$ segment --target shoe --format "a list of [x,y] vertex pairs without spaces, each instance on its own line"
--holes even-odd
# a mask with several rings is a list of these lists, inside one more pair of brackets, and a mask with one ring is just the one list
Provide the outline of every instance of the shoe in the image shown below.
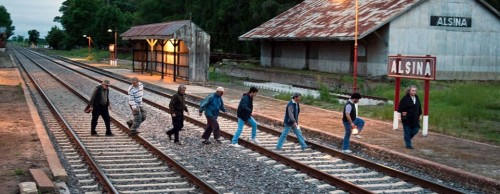
[[282,148],[276,148],[276,151],[286,151]]
[[218,142],[219,144],[223,142],[222,141],[218,139],[215,140],[217,144]]
[[253,138],[251,139],[250,140],[250,141],[256,144],[259,144],[261,142],[256,139],[257,138]]
[[353,137],[359,138],[357,139],[362,139],[362,136],[360,135],[356,135]]
[[309,145],[309,146],[302,148],[301,147],[302,151],[307,151],[311,150],[312,146]]
[[175,142],[173,143],[179,145],[184,145],[179,141]]
[[170,142],[171,140],[172,142],[172,134],[168,134],[168,131],[167,134]]
[[130,120],[126,122],[129,129],[130,129],[133,124],[133,122],[134,121]]
[[106,134],[106,136],[115,136],[115,134],[111,133],[110,134]]
[[230,144],[230,146],[237,148],[241,148],[242,146],[238,144]]
[[96,133],[91,133],[91,136],[100,136]]
[[136,135],[140,133],[142,133],[136,130],[131,130],[130,133],[132,135]]
[[415,149],[411,146],[406,146],[407,149]]
[[342,150],[343,153],[348,154],[352,153],[352,151],[350,150]]
[[205,140],[201,142],[204,144],[208,144],[207,145],[212,143],[208,140]]

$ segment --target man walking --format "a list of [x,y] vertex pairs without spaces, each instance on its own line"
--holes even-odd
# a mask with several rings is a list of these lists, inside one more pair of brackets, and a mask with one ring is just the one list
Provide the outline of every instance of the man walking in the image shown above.
[[97,132],[96,131],[96,127],[98,123],[98,119],[101,115],[103,119],[105,124],[106,130],[106,136],[111,136],[115,135],[111,132],[110,125],[110,121],[109,110],[107,109],[111,108],[109,100],[109,89],[110,81],[108,80],[103,80],[101,85],[97,86],[94,90],[90,100],[89,104],[92,108],[91,109],[92,113],[91,128],[91,135],[94,136],[98,136]]
[[127,121],[127,125],[129,126],[131,135],[135,135],[139,133],[137,129],[138,129],[140,125],[146,118],[146,112],[143,107],[142,105],[143,91],[143,84],[139,81],[137,77],[133,77],[132,79],[131,77],[131,85],[128,89],[128,102],[133,114],[133,120],[131,120]]
[[355,104],[358,103],[362,96],[358,93],[353,93],[350,99],[349,99],[344,107],[343,113],[343,117],[342,119],[345,130],[345,133],[343,143],[342,151],[348,154],[353,152],[349,149],[350,137],[351,136],[353,129],[354,131],[358,130],[358,134],[356,134],[355,134],[357,138],[362,138],[359,134],[360,133],[365,123],[365,121],[357,116],[357,112]]
[[252,118],[253,106],[253,98],[257,95],[258,91],[259,90],[255,87],[251,87],[248,93],[243,94],[243,95],[240,101],[237,111],[238,122],[238,126],[236,131],[232,139],[232,143],[231,145],[235,147],[240,147],[240,145],[238,145],[238,141],[239,137],[240,136],[243,129],[244,123],[247,122],[252,126],[251,136],[250,141],[255,142],[253,143],[258,144],[259,142],[256,138],[257,123],[253,117]]
[[420,126],[420,120],[422,113],[421,104],[419,98],[416,94],[417,92],[417,87],[414,85],[412,85],[407,88],[405,96],[401,100],[398,108],[398,112],[401,113],[401,119],[403,124],[404,134],[404,138],[405,144],[407,149],[414,149],[411,141],[414,136],[418,133]]
[[172,119],[173,127],[170,131],[166,131],[170,141],[172,138],[172,133],[174,136],[174,143],[180,145],[182,145],[180,141],[179,140],[179,131],[183,128],[184,116],[184,110],[189,115],[188,109],[187,108],[185,104],[185,97],[186,87],[184,84],[180,84],[178,88],[178,92],[177,93],[173,95],[172,99],[169,104],[169,107]]
[[221,143],[220,139],[220,130],[219,125],[217,119],[220,111],[226,112],[226,111],[222,98],[224,91],[224,87],[217,87],[216,92],[207,96],[200,105],[199,113],[200,117],[204,111],[205,112],[205,116],[207,120],[207,126],[202,136],[203,139],[202,143],[206,144],[210,144],[209,138],[213,130],[213,132],[215,141],[218,143]]
[[300,111],[300,107],[299,103],[301,99],[301,94],[299,93],[293,93],[292,98],[288,103],[285,110],[284,125],[284,129],[279,138],[276,147],[277,150],[282,150],[283,145],[286,138],[291,128],[297,137],[298,140],[302,150],[304,150],[308,148],[308,147],[305,142],[298,124],[298,120]]

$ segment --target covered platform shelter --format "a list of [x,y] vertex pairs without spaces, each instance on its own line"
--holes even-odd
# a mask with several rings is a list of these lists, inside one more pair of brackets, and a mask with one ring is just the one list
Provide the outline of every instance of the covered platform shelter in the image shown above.
[[184,79],[191,83],[205,83],[208,79],[208,72],[210,52],[210,35],[189,20],[182,20],[178,21],[174,21],[136,26],[131,27],[130,29],[120,35],[121,39],[130,41],[132,48],[132,67],[133,71],[147,72],[152,74],[155,73],[160,73],[163,80],[164,76],[172,77],[174,82],[178,79]]

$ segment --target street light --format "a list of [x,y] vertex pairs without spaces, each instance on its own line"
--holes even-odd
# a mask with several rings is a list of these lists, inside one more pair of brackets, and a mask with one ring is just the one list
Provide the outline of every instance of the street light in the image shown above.
[[118,59],[117,56],[117,31],[115,30],[109,29],[107,30],[109,33],[114,32],[114,42],[113,51],[114,55],[110,60],[110,64],[112,65],[116,65],[114,66],[118,65],[117,60]]
[[90,36],[84,35],[83,36],[83,37],[88,39],[88,51],[90,54],[91,50],[91,44],[92,40]]
[[356,0],[355,3],[355,35],[354,42],[355,40],[354,47],[354,65],[353,80],[354,78],[353,93],[356,92],[357,92],[357,74],[358,50],[358,12],[358,0]]

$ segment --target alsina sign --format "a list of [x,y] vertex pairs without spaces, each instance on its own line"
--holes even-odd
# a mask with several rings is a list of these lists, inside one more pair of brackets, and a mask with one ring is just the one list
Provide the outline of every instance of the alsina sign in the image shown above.
[[432,26],[436,26],[455,27],[471,27],[472,23],[472,21],[470,17],[459,17],[439,16],[431,16],[430,21],[430,25]]
[[436,72],[436,57],[426,56],[402,56],[399,55],[395,56],[388,56],[388,77],[400,77],[417,79],[430,80],[435,80]]

